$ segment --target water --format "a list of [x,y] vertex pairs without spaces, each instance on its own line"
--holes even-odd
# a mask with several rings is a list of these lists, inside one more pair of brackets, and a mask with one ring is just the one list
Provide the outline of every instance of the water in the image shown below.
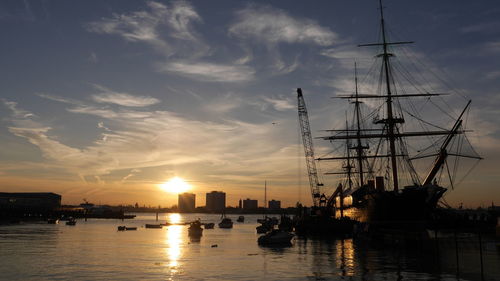
[[[174,225],[160,229],[144,229],[144,223],[155,223],[155,214],[138,214],[136,219],[123,222],[118,220],[78,220],[77,226],[67,226],[62,222],[56,226],[44,223],[7,226],[0,226],[0,279],[5,280],[481,280],[479,248],[476,236],[459,238],[459,273],[457,278],[455,239],[439,239],[439,256],[435,247],[415,245],[409,249],[394,245],[393,241],[388,241],[390,245],[372,245],[366,242],[349,239],[331,241],[308,239],[296,239],[292,247],[274,248],[257,246],[256,221],[261,215],[245,215],[245,223],[235,223],[233,229],[220,229],[204,230],[201,241],[190,241],[185,225]],[[500,280],[500,254],[494,241],[483,238],[484,280]],[[185,222],[200,218],[204,222],[218,222],[221,216],[202,214],[160,214],[160,222]],[[136,226],[139,230],[120,232],[116,231],[119,225]],[[238,216],[230,215],[234,222]]]

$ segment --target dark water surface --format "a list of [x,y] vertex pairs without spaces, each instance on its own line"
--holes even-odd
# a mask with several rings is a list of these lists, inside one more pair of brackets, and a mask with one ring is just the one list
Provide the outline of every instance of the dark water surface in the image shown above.
[[[282,248],[265,248],[257,245],[256,221],[261,215],[245,215],[245,223],[235,223],[233,229],[219,229],[205,230],[200,241],[192,241],[188,236],[186,225],[174,225],[158,229],[144,229],[144,223],[155,223],[155,214],[138,214],[136,219],[123,222],[118,220],[78,220],[77,226],[66,226],[63,221],[59,225],[39,224],[25,224],[9,226],[0,226],[0,279],[5,280],[481,280],[480,261],[478,237],[473,235],[461,235],[458,240],[458,254],[459,268],[457,277],[457,258],[455,240],[451,238],[442,238],[427,245],[408,245],[404,247],[392,241],[377,245],[362,241],[349,239],[335,240],[295,239],[293,246]],[[485,280],[500,280],[500,253],[494,240],[483,237],[483,263]],[[205,222],[218,222],[221,216],[202,214],[160,214],[160,222],[185,222],[200,218]],[[137,226],[137,231],[117,232],[118,225]],[[230,215],[234,222],[238,216]]]

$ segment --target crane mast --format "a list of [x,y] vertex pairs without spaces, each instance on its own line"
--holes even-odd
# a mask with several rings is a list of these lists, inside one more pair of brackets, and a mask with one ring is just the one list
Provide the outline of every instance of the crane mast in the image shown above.
[[306,107],[301,88],[297,88],[298,104],[298,110],[299,122],[303,143],[306,161],[311,192],[313,204],[314,207],[318,207],[323,206],[326,202],[326,197],[323,195],[321,195],[320,188],[323,184],[319,182],[316,164],[314,156],[314,152],[309,121],[308,115]]

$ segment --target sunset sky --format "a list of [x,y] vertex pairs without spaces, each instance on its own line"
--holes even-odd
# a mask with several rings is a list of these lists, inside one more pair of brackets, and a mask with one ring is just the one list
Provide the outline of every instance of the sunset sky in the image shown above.
[[[376,50],[369,48],[357,48],[358,44],[377,42],[379,33],[378,1],[79,1],[26,1],[0,2],[0,171],[0,192],[34,191],[60,193],[65,204],[80,204],[84,198],[93,203],[157,205],[170,206],[177,203],[177,196],[162,189],[162,184],[174,177],[184,178],[197,196],[197,205],[204,205],[205,193],[212,190],[226,191],[228,205],[236,206],[238,198],[255,198],[263,206],[264,180],[268,183],[268,199],[282,200],[284,206],[311,202],[302,145],[298,132],[296,88],[303,88],[314,137],[325,135],[320,130],[344,127],[348,102],[330,97],[353,93],[353,60],[358,62],[360,76],[369,69]],[[473,99],[468,124],[470,140],[477,152],[484,158],[465,179],[445,196],[448,203],[456,207],[461,201],[466,206],[500,204],[500,5],[498,1],[404,1],[386,0],[385,15],[393,39],[416,42],[404,49],[444,79],[429,82],[444,85],[460,95],[448,97],[447,104],[459,113],[468,98]],[[321,155],[331,150],[329,142],[315,139],[316,152]],[[324,176],[325,192],[330,193],[338,180]]]

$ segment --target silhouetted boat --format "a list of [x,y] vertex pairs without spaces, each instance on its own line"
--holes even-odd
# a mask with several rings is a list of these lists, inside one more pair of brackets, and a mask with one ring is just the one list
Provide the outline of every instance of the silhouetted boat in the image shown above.
[[274,230],[271,231],[263,235],[258,238],[258,244],[261,245],[273,245],[277,246],[282,245],[291,245],[291,241],[294,236],[294,234],[286,231]]
[[261,225],[256,227],[256,230],[258,234],[266,233],[272,230],[274,226],[266,224],[261,224]]
[[215,225],[214,223],[205,223],[204,225],[204,229],[213,229]]
[[162,227],[162,225],[160,224],[145,224],[145,228],[156,229],[161,229]]
[[233,223],[231,219],[229,218],[225,218],[225,216],[219,224],[218,223],[219,228],[231,228],[233,227]]
[[188,235],[193,236],[201,236],[203,232],[203,228],[200,226],[202,225],[200,221],[198,220],[191,222],[189,227],[188,230]]
[[118,226],[117,229],[119,231],[125,231],[126,230],[126,226]]

